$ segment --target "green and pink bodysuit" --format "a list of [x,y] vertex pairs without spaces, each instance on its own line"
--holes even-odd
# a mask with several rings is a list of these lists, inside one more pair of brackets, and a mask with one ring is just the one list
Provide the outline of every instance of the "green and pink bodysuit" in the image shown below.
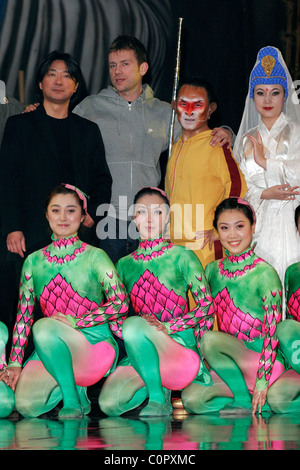
[[283,374],[275,384],[277,393],[275,406],[277,412],[293,413],[300,411],[300,262],[290,265],[287,269],[285,275],[286,318],[287,319],[279,324],[278,329],[279,348],[286,359],[289,366],[288,370]]
[[[138,250],[118,261],[117,269],[129,295],[136,316],[127,318],[119,331],[123,337],[127,355],[120,363],[113,374],[108,377],[104,385],[99,398],[100,407],[108,415],[118,415],[137,407],[148,397],[150,403],[141,411],[140,416],[171,414],[172,410],[169,400],[170,390],[181,390],[194,380],[206,386],[211,383],[211,378],[202,361],[199,349],[201,338],[205,332],[211,329],[213,325],[214,312],[210,290],[201,263],[192,251],[180,246],[176,246],[160,238],[153,240],[140,240]],[[150,324],[143,316],[154,317],[166,328],[167,332],[158,330],[156,326]],[[187,292],[192,293],[196,306],[189,311]]]
[[[32,325],[35,350],[23,370],[17,385],[15,396],[16,400],[16,408],[23,416],[37,416],[52,409],[63,397],[64,407],[72,409],[78,399],[85,413],[89,409],[88,401],[83,388],[95,383],[114,369],[118,355],[118,347],[111,330],[118,328],[118,322],[124,319],[128,310],[128,303],[126,293],[113,265],[106,253],[83,242],[75,235],[69,238],[54,240],[50,245],[28,256],[23,265],[20,283],[18,312],[13,334],[13,344],[8,367],[22,367],[24,352]],[[44,317],[34,324],[34,307],[38,300]],[[68,324],[50,317],[59,313],[65,315],[69,320]]]
[[258,392],[270,387],[285,369],[281,355],[278,350],[277,326],[281,319],[281,310],[282,288],[280,280],[275,270],[267,263],[256,255],[252,247],[239,255],[230,255],[220,260],[210,263],[206,268],[205,273],[212,292],[218,327],[218,331],[212,331],[203,337],[201,344],[201,351],[212,370],[213,384],[210,391],[200,389],[199,384],[194,384],[186,390],[182,397],[183,403],[188,410],[195,413],[205,413],[219,410],[227,405],[233,408],[251,408],[251,395],[255,386]]
[[287,269],[285,275],[285,291],[287,307],[287,311],[286,318],[289,319],[293,319],[298,322],[300,322],[300,262],[290,265]]

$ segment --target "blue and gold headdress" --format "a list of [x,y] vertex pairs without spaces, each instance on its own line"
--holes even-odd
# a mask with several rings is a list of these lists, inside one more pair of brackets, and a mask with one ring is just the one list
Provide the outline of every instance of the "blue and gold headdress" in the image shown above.
[[277,49],[271,46],[263,47],[259,52],[258,57],[258,64],[254,68],[251,73],[250,78],[250,97],[253,98],[253,93],[255,85],[264,84],[268,85],[274,84],[278,84],[282,85],[285,91],[286,97],[288,96],[288,86],[286,73],[279,59]]

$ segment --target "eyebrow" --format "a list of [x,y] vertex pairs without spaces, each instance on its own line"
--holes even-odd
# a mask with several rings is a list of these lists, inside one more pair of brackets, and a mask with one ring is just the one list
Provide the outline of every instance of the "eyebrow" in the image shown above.
[[114,64],[118,62],[122,62],[121,63],[125,62],[129,62],[133,59],[127,58],[129,59],[123,59],[119,61],[115,60],[111,60],[110,59],[109,64]]
[[140,204],[136,204],[136,208],[158,208],[164,205],[166,203],[161,203],[163,204],[154,204],[146,205]]
[[195,98],[197,99],[189,98],[181,97],[180,96],[179,101],[193,101],[195,103],[204,101],[204,98]]
[[70,204],[66,206],[62,206],[58,204],[53,204],[49,206],[52,207],[75,207],[75,208],[79,206],[71,204]]
[[[243,224],[244,220],[240,220],[232,223],[233,224],[241,223],[242,222]],[[229,225],[231,223],[225,222],[219,222],[219,224]]]
[[[48,69],[48,73],[49,71],[53,71],[57,72],[58,70],[58,69],[51,67]],[[64,73],[68,73],[69,74],[71,73],[67,70],[69,69],[65,69],[61,71]]]
[[[273,87],[275,88],[270,88],[270,91],[279,90],[280,90],[280,87],[278,86]],[[256,88],[256,92],[258,90],[266,91],[264,90],[266,89],[262,88],[258,87],[260,88]],[[272,85],[268,85],[268,87],[272,87]]]

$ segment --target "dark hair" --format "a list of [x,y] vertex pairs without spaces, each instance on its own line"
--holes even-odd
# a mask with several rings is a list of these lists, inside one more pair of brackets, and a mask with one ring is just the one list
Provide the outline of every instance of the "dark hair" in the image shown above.
[[300,205],[296,208],[295,213],[295,222],[297,229],[298,227],[298,222],[300,215]]
[[75,196],[79,205],[80,205],[82,213],[82,215],[86,215],[83,206],[83,201],[79,198],[78,194],[74,190],[67,188],[63,185],[59,185],[55,187],[54,187],[46,197],[44,207],[46,213],[48,208],[48,207],[52,198],[57,195],[64,194],[71,194]]
[[136,57],[139,66],[144,62],[148,62],[147,57],[146,50],[144,46],[138,39],[133,36],[127,35],[119,35],[112,43],[109,49],[109,53],[124,50],[132,50]]
[[161,197],[161,198],[168,207],[169,205],[169,201],[167,196],[163,191],[158,188],[150,187],[144,187],[135,195],[134,200],[134,204],[136,204],[138,200],[142,197],[146,195],[156,195]]
[[76,84],[78,84],[77,91],[72,96],[70,100],[70,109],[73,109],[76,104],[84,98],[87,94],[86,88],[83,77],[81,69],[78,63],[74,57],[68,53],[57,51],[53,51],[44,59],[39,68],[36,75],[36,87],[39,100],[42,104],[43,99],[43,95],[42,91],[39,86],[45,76],[48,72],[50,68],[52,63],[57,60],[60,60],[65,62],[68,72]]
[[251,206],[247,203],[243,203],[239,202],[239,198],[237,198],[231,197],[233,198],[228,198],[222,201],[216,208],[213,223],[214,228],[217,230],[217,225],[219,217],[221,213],[227,210],[238,210],[242,212],[247,218],[250,222],[251,226],[254,224],[255,220],[255,215],[253,210]]
[[206,80],[196,75],[192,76],[189,76],[181,80],[177,89],[177,96],[182,86],[186,85],[193,86],[199,88],[203,88],[206,90],[209,102],[209,103],[216,102],[217,104],[217,98],[213,89],[212,85]]

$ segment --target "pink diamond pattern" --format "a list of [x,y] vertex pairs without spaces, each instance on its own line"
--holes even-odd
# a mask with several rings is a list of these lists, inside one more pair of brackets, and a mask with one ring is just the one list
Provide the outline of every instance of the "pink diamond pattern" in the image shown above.
[[227,288],[225,288],[214,298],[214,304],[220,331],[228,333],[240,339],[247,341],[252,340],[261,336],[263,323],[258,319],[252,317],[249,313],[245,313],[235,306],[233,301],[230,297]]
[[300,287],[297,291],[292,294],[288,302],[288,311],[289,315],[293,315],[292,316],[295,320],[299,322],[300,320]]
[[161,316],[159,317],[160,321],[167,321],[172,318],[177,317],[188,311],[188,306],[186,301],[182,296],[178,295],[172,290],[168,290],[164,285],[159,282],[158,278],[153,275],[149,270],[146,270],[136,283],[133,286],[131,293],[131,299],[134,310],[138,313]]
[[80,315],[99,308],[98,304],[89,300],[87,297],[81,297],[78,293],[74,291],[71,285],[59,274],[44,288],[40,298],[40,302],[41,308],[45,316],[51,316],[59,312],[70,315],[80,317]]

